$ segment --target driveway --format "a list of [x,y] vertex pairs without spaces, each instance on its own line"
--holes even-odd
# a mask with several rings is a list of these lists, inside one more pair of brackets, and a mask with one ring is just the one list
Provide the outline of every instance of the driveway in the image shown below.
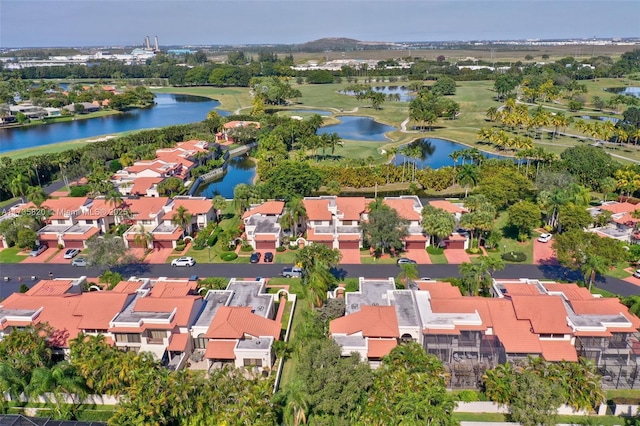
[[340,262],[342,264],[361,264],[361,253],[359,249],[340,249],[341,255],[342,253],[342,258]]
[[[173,252],[173,248],[156,248],[150,252],[144,259],[144,263],[157,264],[162,264],[166,263],[168,256]],[[185,251],[186,253],[186,248]]]
[[623,279],[623,280],[636,286],[638,286],[638,290],[640,293],[640,279],[639,279],[632,276],[628,277]]
[[428,254],[425,249],[407,249],[405,252],[405,257],[414,260],[419,264],[432,264],[431,260]]
[[[54,264],[52,263],[61,264],[69,264],[73,261],[70,259],[64,259],[64,254],[66,251],[66,249],[61,249],[52,259],[47,262],[47,263]],[[46,251],[43,255],[47,253]]]
[[470,263],[471,261],[470,257],[467,252],[463,249],[452,249],[448,248],[444,250],[444,254],[449,264],[453,264]]
[[[43,252],[39,255],[34,257],[28,256],[19,264],[42,264],[46,263],[49,258],[59,249],[55,248],[48,248]],[[30,272],[27,269],[26,273]],[[63,253],[62,249],[60,253]]]
[[533,264],[552,265],[557,265],[559,264],[554,251],[552,247],[552,241],[545,243],[539,242],[536,238],[533,241]]

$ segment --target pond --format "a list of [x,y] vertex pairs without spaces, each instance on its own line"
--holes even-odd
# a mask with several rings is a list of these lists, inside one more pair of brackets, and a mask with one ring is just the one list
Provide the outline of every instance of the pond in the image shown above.
[[243,156],[230,159],[226,174],[221,179],[202,185],[197,192],[197,196],[203,196],[210,198],[220,195],[228,199],[232,199],[234,195],[234,189],[237,184],[252,184],[256,174],[255,163],[246,156]]
[[314,109],[296,109],[292,110],[281,110],[278,112],[291,112],[300,113],[317,114],[322,116],[333,115],[333,111]]
[[588,116],[584,115],[586,116],[580,116],[580,118],[586,120],[590,120],[609,121],[615,124],[616,123],[620,120],[619,118],[603,116]]
[[[220,105],[218,101],[198,96],[157,93],[155,99],[156,105],[149,108],[135,109],[116,115],[56,123],[37,125],[20,128],[0,128],[0,153],[46,145],[72,140],[88,138],[103,135],[143,129],[190,123],[204,120],[208,112]],[[229,115],[229,111],[217,110],[220,115]]]
[[[409,90],[406,86],[372,86],[373,91],[385,94],[386,95],[398,95],[398,101],[403,102],[409,102],[415,99],[415,94]],[[352,91],[341,91],[341,93],[351,96],[356,94]]]
[[387,132],[396,130],[396,128],[378,122],[369,117],[359,116],[339,116],[340,123],[323,127],[318,130],[318,134],[337,133],[342,139],[353,140],[381,142],[385,142],[390,141],[383,135]]
[[630,86],[632,87],[626,87],[622,88],[620,87],[614,88],[610,88],[606,89],[607,91],[618,94],[629,95],[633,96],[640,97],[640,87],[636,87]]
[[[417,166],[419,169],[428,168],[437,169],[443,167],[455,165],[453,160],[448,156],[453,152],[467,149],[471,149],[469,146],[446,140],[434,138],[423,138],[411,143],[420,147],[420,155],[417,159]],[[396,165],[401,165],[406,161],[412,163],[415,159],[398,153],[391,162]],[[484,158],[494,158],[503,159],[508,157],[483,152]],[[457,165],[462,164],[462,160],[459,160]]]

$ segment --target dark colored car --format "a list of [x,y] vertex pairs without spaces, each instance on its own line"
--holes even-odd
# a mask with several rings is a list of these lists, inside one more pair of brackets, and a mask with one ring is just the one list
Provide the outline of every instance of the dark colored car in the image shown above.
[[250,263],[257,263],[259,262],[261,257],[261,253],[259,252],[255,252],[251,254],[250,259]]
[[264,262],[269,263],[273,262],[274,256],[272,252],[266,252],[264,256]]

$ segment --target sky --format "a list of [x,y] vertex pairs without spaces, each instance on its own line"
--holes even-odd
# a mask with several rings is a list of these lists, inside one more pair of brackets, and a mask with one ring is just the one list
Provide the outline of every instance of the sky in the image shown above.
[[578,38],[640,37],[640,0],[472,0],[407,1],[402,0],[107,0],[0,0],[0,47],[109,46],[129,46],[142,44],[146,35],[159,37],[160,45],[263,44],[295,44],[327,37],[344,37],[367,41],[425,41]]

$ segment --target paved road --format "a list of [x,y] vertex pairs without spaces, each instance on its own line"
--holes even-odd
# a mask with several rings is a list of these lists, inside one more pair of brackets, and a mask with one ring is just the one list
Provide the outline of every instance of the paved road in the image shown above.
[[[237,264],[198,264],[193,267],[174,268],[167,264],[139,264],[125,267],[119,271],[125,276],[170,277],[187,277],[194,275],[201,277],[216,276],[231,277],[277,277],[285,264],[261,264],[257,265]],[[47,278],[50,271],[56,277],[75,277],[81,275],[97,278],[102,272],[95,268],[79,268],[63,264],[0,264],[0,300],[18,289],[22,283],[29,285],[35,283],[30,277]],[[534,265],[507,265],[505,269],[494,274],[496,278],[526,278],[556,280],[560,279],[577,280],[582,278],[579,272],[572,272],[560,266]],[[370,278],[395,277],[400,269],[395,265],[342,265],[333,273],[340,278],[351,277],[365,277]],[[598,277],[597,286],[610,292],[624,296],[640,294],[640,287],[612,277]],[[419,265],[418,269],[421,277],[443,278],[458,276],[458,265]],[[6,277],[10,277],[8,281],[4,281]]]

